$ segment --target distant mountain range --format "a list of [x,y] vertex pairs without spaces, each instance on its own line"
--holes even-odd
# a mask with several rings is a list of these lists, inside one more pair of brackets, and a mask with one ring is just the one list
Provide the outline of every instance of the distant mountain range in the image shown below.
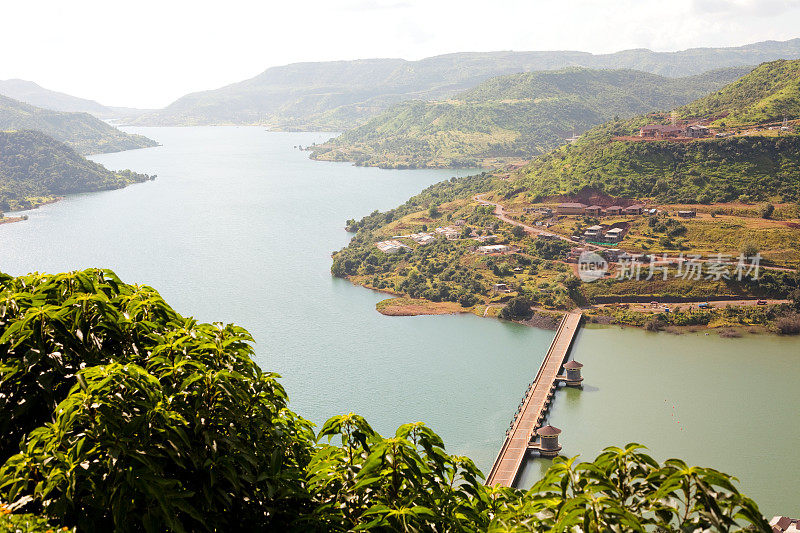
[[56,111],[89,113],[99,118],[106,119],[130,119],[152,110],[137,109],[133,108],[104,106],[95,101],[76,97],[63,93],[46,89],[33,82],[19,79],[12,79],[8,80],[0,80],[0,94],[35,106]]
[[565,138],[617,117],[627,118],[637,114],[674,108],[692,101],[718,89],[748,73],[752,67],[734,67],[686,77],[672,78],[634,70],[595,70],[573,67],[568,69],[516,74],[491,78],[476,87],[442,101],[430,102],[416,100],[398,104],[382,114],[328,142],[313,147],[312,158],[324,160],[353,161],[360,165],[394,168],[439,167],[492,167],[527,159],[550,150],[566,142]]
[[83,112],[66,112],[40,108],[0,95],[0,130],[38,130],[68,145],[82,154],[91,154],[112,152],[156,146],[156,142],[143,136],[125,133],[90,114]]
[[460,53],[437,56],[416,61],[397,59],[372,59],[294,64],[271,68],[253,78],[214,90],[188,94],[161,110],[140,116],[131,122],[140,125],[260,124],[276,129],[295,130],[341,131],[360,125],[397,103],[408,100],[442,100],[496,76],[525,72],[580,67],[599,69],[632,69],[670,77],[689,76],[720,68],[753,65],[772,60],[800,58],[800,38],[781,42],[769,41],[731,48],[699,48],[676,52],[655,52],[643,49],[630,50],[609,54],[594,54],[572,51]]

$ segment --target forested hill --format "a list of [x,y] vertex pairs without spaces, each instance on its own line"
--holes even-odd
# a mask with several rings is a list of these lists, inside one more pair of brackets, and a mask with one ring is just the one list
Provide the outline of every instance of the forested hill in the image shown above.
[[293,130],[341,131],[360,125],[393,105],[406,100],[442,100],[495,76],[543,70],[556,70],[574,66],[598,69],[633,69],[672,77],[695,75],[714,69],[750,65],[781,58],[800,58],[800,38],[782,42],[771,41],[730,48],[701,48],[668,53],[639,49],[599,55],[573,51],[459,53],[437,56],[414,61],[399,59],[374,59],[294,64],[271,68],[252,78],[214,90],[194,93],[182,97],[164,109],[140,117],[135,123],[146,125],[261,124],[278,129]]
[[580,68],[517,74],[493,78],[448,100],[436,102],[413,101],[400,104],[363,125],[313,149],[312,158],[325,160],[352,161],[362,165],[389,167],[442,167],[465,166],[492,167],[515,160],[526,160],[563,144],[566,138],[618,116],[626,117],[655,110],[672,109],[718,89],[750,71],[750,66],[717,70],[692,77],[670,78],[633,70],[593,70]]
[[[572,194],[588,186],[614,195],[637,198],[652,198],[660,202],[701,203],[724,202],[746,197],[754,200],[800,201],[800,127],[793,125],[782,130],[773,126],[725,129],[726,138],[708,138],[690,142],[660,141],[643,142],[614,140],[615,136],[631,135],[648,122],[667,119],[650,116],[641,116],[628,120],[612,121],[590,130],[576,142],[539,157],[517,172],[515,179],[506,187],[505,196],[522,194],[532,198],[555,194]],[[676,110],[676,116],[703,118],[722,129],[723,122],[772,121],[786,113],[788,119],[800,120],[799,96],[800,60],[771,62],[761,65],[738,81],[709,96]]]
[[128,171],[113,172],[98,164],[85,159],[68,146],[37,131],[0,131],[0,211],[33,207],[61,195],[121,188],[127,185],[148,180],[149,176]]
[[69,113],[40,108],[0,95],[0,130],[38,130],[68,145],[83,154],[105,153],[156,146],[156,142],[143,136],[128,134],[87,113]]
[[747,76],[735,83],[729,85],[722,90],[709,95],[678,110],[680,117],[701,117],[712,116],[716,118],[713,124],[725,124],[732,126],[781,121],[784,117],[795,118],[800,117],[800,61],[784,61],[771,62],[760,66],[751,76]]

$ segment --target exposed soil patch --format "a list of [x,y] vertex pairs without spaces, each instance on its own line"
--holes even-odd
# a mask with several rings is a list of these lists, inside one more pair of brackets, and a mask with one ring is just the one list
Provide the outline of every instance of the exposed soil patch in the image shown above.
[[376,310],[382,314],[389,316],[407,316],[430,315],[455,314],[469,312],[469,309],[463,308],[460,304],[453,302],[432,302],[425,300],[400,297],[398,298],[391,298],[381,301],[376,304]]

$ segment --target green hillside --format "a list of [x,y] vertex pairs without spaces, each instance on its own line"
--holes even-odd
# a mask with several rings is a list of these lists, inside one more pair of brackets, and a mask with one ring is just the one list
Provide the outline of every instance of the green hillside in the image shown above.
[[769,62],[760,66],[754,71],[752,76],[747,76],[728,86],[723,90],[709,95],[678,110],[679,115],[684,117],[707,116],[720,117],[713,123],[731,126],[737,125],[781,121],[784,116],[797,119],[800,115],[800,61],[784,61]]
[[778,195],[782,201],[800,201],[800,136],[793,135],[780,138],[754,136],[680,143],[661,141],[648,143],[596,141],[565,147],[535,160],[514,184],[524,186],[530,198],[561,194],[573,194],[587,186],[615,196],[635,198],[651,198],[663,203],[712,203],[732,201],[745,194],[754,200],[768,200]]
[[[764,129],[724,139],[712,138],[685,143],[665,141],[645,142],[614,141],[614,135],[631,135],[643,125],[657,119],[653,117],[642,116],[627,120],[614,121],[590,130],[577,143],[562,147],[536,159],[522,169],[507,194],[516,194],[522,188],[530,198],[555,194],[570,194],[588,186],[614,195],[640,198],[649,197],[661,202],[695,202],[706,203],[732,201],[743,195],[756,200],[773,199],[787,201],[800,201],[800,138],[794,128],[788,132]],[[709,96],[678,109],[677,116],[703,118],[726,117],[717,121],[761,122],[774,120],[785,112],[791,120],[800,118],[798,77],[800,60],[765,63],[738,81]]]
[[413,101],[400,104],[363,125],[323,144],[313,147],[312,158],[324,160],[353,161],[362,165],[389,167],[423,167],[494,166],[515,160],[525,160],[563,144],[566,138],[618,116],[625,117],[661,109],[672,109],[718,89],[750,71],[749,67],[713,71],[702,75],[680,78],[669,78],[634,70],[592,70],[579,68],[518,74],[493,78],[446,101],[432,102]]
[[156,146],[156,142],[143,136],[128,134],[87,113],[69,113],[40,108],[0,95],[0,130],[38,130],[68,145],[83,154],[105,153]]
[[37,131],[21,131],[7,132],[0,131],[0,212],[4,211],[29,208],[67,194],[114,189],[150,179],[147,175],[139,174],[128,170],[113,172],[98,164],[85,159],[68,146]]
[[728,48],[698,48],[675,52],[654,52],[643,48],[607,54],[593,54],[577,51],[510,51],[448,54],[411,61],[395,58],[299,63],[270,68],[253,78],[213,90],[188,94],[161,110],[139,117],[133,123],[144,125],[258,124],[284,130],[341,131],[355,127],[404,100],[443,100],[493,77],[518,73],[579,67],[598,69],[632,69],[672,77],[696,75],[714,69],[752,65],[781,58],[800,58],[800,38],[781,42],[769,41]]

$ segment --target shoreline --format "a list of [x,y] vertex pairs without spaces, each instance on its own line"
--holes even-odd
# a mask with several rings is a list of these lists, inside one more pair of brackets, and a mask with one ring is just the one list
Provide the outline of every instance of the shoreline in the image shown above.
[[[36,204],[27,209],[21,211],[28,211],[39,208],[43,206],[50,205],[58,202],[64,199],[64,196],[57,197],[53,197]],[[0,218],[0,224],[19,222],[28,220],[28,215],[21,215],[19,216],[7,216]],[[14,213],[15,211],[9,212]]]
[[[499,318],[499,312],[502,308],[490,303],[480,303],[468,308],[462,307],[458,302],[435,302],[419,298],[414,298],[385,289],[380,289],[361,283],[349,278],[343,278],[355,285],[389,296],[375,304],[375,310],[385,316],[424,316],[472,314],[482,318]],[[782,337],[796,335],[780,333],[771,328],[769,324],[745,324],[717,323],[686,325],[675,325],[665,324],[654,331],[647,327],[647,323],[620,322],[612,315],[591,313],[606,308],[609,304],[601,304],[584,308],[585,326],[602,328],[615,326],[676,335],[703,333],[707,335],[714,333],[723,338],[738,338],[745,335],[766,334]],[[531,317],[509,321],[524,326],[555,331],[560,317],[569,311],[553,309],[533,308]],[[647,309],[643,307],[637,314],[652,319],[659,313],[660,309]],[[730,304],[730,301],[710,301],[710,310],[719,310]],[[756,306],[756,300],[748,300],[745,304],[736,307]],[[772,306],[789,302],[784,300],[771,300]],[[689,308],[697,310],[696,305]]]

